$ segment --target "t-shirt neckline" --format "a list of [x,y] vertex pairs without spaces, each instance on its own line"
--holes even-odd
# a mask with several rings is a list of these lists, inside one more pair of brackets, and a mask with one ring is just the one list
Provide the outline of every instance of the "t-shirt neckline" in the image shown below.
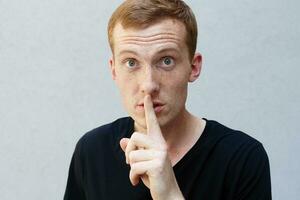
[[185,154],[173,167],[174,171],[180,168],[181,168],[186,161],[187,160],[193,157],[194,152],[197,152],[200,146],[202,146],[199,144],[203,143],[204,138],[206,138],[208,133],[209,127],[210,125],[209,120],[205,119],[207,118],[201,118],[206,121],[206,123],[202,133],[196,142]]
[[[184,163],[186,163],[186,159],[187,160],[193,157],[194,152],[198,152],[199,147],[203,146],[200,144],[204,142],[202,141],[206,138],[209,131],[208,131],[210,127],[210,122],[208,119],[204,118],[201,118],[206,121],[204,129],[202,133],[196,142],[185,154],[173,167],[174,172],[182,167],[183,167]],[[129,130],[129,136],[128,134],[129,138],[134,131],[134,121],[130,116],[131,126]]]

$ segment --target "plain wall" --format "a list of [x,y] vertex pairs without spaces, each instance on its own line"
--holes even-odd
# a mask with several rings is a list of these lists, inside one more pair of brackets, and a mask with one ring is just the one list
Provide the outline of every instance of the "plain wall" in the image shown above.
[[[47,1],[33,0],[0,0],[0,149],[0,200],[34,199],[45,200],[62,199],[66,184],[69,164],[76,142],[87,131],[126,115],[120,101],[120,97],[109,72],[108,60],[111,54],[108,45],[106,31],[107,22],[112,12],[123,0],[108,1],[58,0]],[[300,90],[299,85],[300,65],[300,16],[299,12],[300,4],[298,0],[247,0],[241,1],[191,0],[186,2],[193,8],[198,20],[199,28],[198,50],[203,54],[204,60],[202,73],[199,79],[190,85],[187,106],[197,116],[216,120],[232,128],[241,130],[261,141],[269,155],[271,171],[273,199],[297,199],[300,195],[300,161],[299,157],[300,147],[299,125],[300,115]]]

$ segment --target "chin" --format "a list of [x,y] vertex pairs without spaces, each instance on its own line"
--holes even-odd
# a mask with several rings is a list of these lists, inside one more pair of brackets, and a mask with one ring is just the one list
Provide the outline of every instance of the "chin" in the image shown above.
[[147,128],[147,126],[144,118],[131,115],[131,117],[134,121],[134,123],[138,125],[139,130],[134,130],[137,131],[142,131],[139,129],[143,129],[146,130]]
[[169,117],[171,116],[162,116],[158,118],[158,121],[161,128],[166,126],[173,120]]

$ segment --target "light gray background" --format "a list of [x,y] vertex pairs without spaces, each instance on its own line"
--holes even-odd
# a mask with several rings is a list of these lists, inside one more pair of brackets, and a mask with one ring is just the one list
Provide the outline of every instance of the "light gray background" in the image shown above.
[[[55,0],[48,1],[34,0],[0,0],[0,135],[0,200],[34,199],[43,200],[62,199],[66,183],[69,163],[77,140],[88,130],[126,115],[119,100],[119,95],[109,73],[108,60],[110,53],[107,42],[106,29],[107,22],[112,12],[122,0],[113,1]],[[200,29],[198,49],[204,56],[204,64],[202,74],[199,80],[190,85],[188,108],[196,115],[216,120],[230,127],[244,131],[262,142],[269,155],[271,168],[273,199],[299,199],[300,194],[299,157],[300,147],[299,126],[300,112],[299,65],[300,39],[299,12],[300,4],[298,0],[245,0],[241,1],[231,0],[222,1],[210,0],[193,1],[188,1],[196,14]]]

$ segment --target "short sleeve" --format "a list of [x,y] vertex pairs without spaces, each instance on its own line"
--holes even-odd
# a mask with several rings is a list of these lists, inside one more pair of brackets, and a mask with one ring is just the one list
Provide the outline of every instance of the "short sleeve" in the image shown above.
[[232,197],[231,199],[238,200],[271,200],[271,184],[270,173],[269,160],[266,152],[264,148],[261,143],[257,144],[248,146],[241,148],[233,160],[230,167],[230,175],[228,185],[233,186],[229,189]]
[[82,151],[82,138],[77,144],[71,160],[68,177],[67,184],[64,196],[64,200],[84,200],[86,199],[84,194],[83,185],[83,178],[82,157],[81,159]]

